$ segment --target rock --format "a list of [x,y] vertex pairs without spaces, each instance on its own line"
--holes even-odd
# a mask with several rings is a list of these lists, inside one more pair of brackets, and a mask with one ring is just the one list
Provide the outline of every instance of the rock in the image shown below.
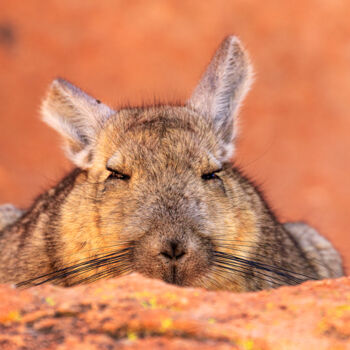
[[0,7],[0,204],[9,202],[25,209],[32,203],[32,199],[60,179],[71,168],[61,149],[58,135],[39,120],[39,105],[52,79],[57,76],[68,79],[99,99],[114,106],[151,104],[156,101],[185,103],[217,47],[226,34],[238,35],[250,53],[256,74],[256,80],[241,110],[235,163],[243,167],[244,172],[258,183],[282,221],[305,221],[331,240],[344,258],[346,265],[350,265],[349,207],[350,203],[350,119],[349,114],[350,78],[350,1],[338,0],[278,1],[274,0],[188,1],[161,0],[153,1],[109,1],[63,0],[49,1],[37,0],[2,0]]
[[118,279],[102,280],[92,284],[69,288],[64,288],[46,285],[23,290],[15,289],[7,285],[0,286],[0,294],[2,301],[0,307],[0,348],[5,350],[26,349],[123,349],[220,349],[265,350],[270,349],[350,349],[350,278],[310,282],[294,287],[284,287],[274,290],[242,294],[223,292],[211,292],[199,289],[181,288],[134,274]]

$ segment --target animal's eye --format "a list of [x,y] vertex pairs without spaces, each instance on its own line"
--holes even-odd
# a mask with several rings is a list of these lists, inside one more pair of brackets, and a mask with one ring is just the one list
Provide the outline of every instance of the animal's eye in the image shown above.
[[112,169],[108,167],[107,166],[107,170],[111,173],[110,174],[107,179],[107,180],[116,179],[124,180],[128,180],[130,179],[130,175],[124,174],[116,170]]
[[218,170],[208,173],[202,175],[202,179],[204,180],[208,180],[219,179],[219,177],[216,173],[220,172],[223,169],[218,169]]

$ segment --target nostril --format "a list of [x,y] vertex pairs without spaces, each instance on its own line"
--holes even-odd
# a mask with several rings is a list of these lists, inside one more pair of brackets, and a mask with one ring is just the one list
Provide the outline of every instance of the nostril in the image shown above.
[[159,253],[167,259],[171,260],[174,258],[166,252],[162,251],[164,252]]
[[182,252],[177,254],[176,256],[175,254],[175,259],[178,260],[182,258],[185,254],[185,253],[183,250]]
[[167,245],[166,249],[163,250],[160,254],[164,257],[169,260],[178,260],[182,258],[186,253],[182,246],[176,242],[172,241],[170,241]]

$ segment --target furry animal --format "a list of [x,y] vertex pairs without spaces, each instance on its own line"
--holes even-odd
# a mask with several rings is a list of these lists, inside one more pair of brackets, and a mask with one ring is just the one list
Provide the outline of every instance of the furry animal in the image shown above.
[[114,110],[62,79],[56,79],[51,85],[42,106],[43,120],[63,136],[67,156],[78,167],[55,186],[39,196],[25,213],[9,205],[0,208],[0,282],[10,282],[22,286],[36,285],[48,282],[68,286],[95,281],[101,278],[124,275],[133,271],[177,285],[203,287],[209,289],[243,292],[297,284],[307,280],[343,276],[342,260],[333,246],[314,229],[303,223],[279,223],[258,189],[230,163],[233,154],[238,109],[251,84],[252,71],[248,56],[238,39],[231,36],[223,41],[186,105],[164,105]]

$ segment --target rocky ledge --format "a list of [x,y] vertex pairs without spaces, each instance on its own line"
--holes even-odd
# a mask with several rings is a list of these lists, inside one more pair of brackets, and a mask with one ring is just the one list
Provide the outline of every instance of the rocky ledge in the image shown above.
[[15,289],[7,285],[0,286],[0,350],[17,349],[85,349],[196,349],[238,349],[251,350],[280,349],[330,349],[335,350],[350,349],[350,278],[312,282],[308,282],[296,287],[285,287],[275,290],[253,293],[239,294],[224,292],[209,292],[204,290],[188,288],[180,288],[136,275],[132,275],[118,279],[100,281],[93,284],[66,289],[48,285],[22,290]]

